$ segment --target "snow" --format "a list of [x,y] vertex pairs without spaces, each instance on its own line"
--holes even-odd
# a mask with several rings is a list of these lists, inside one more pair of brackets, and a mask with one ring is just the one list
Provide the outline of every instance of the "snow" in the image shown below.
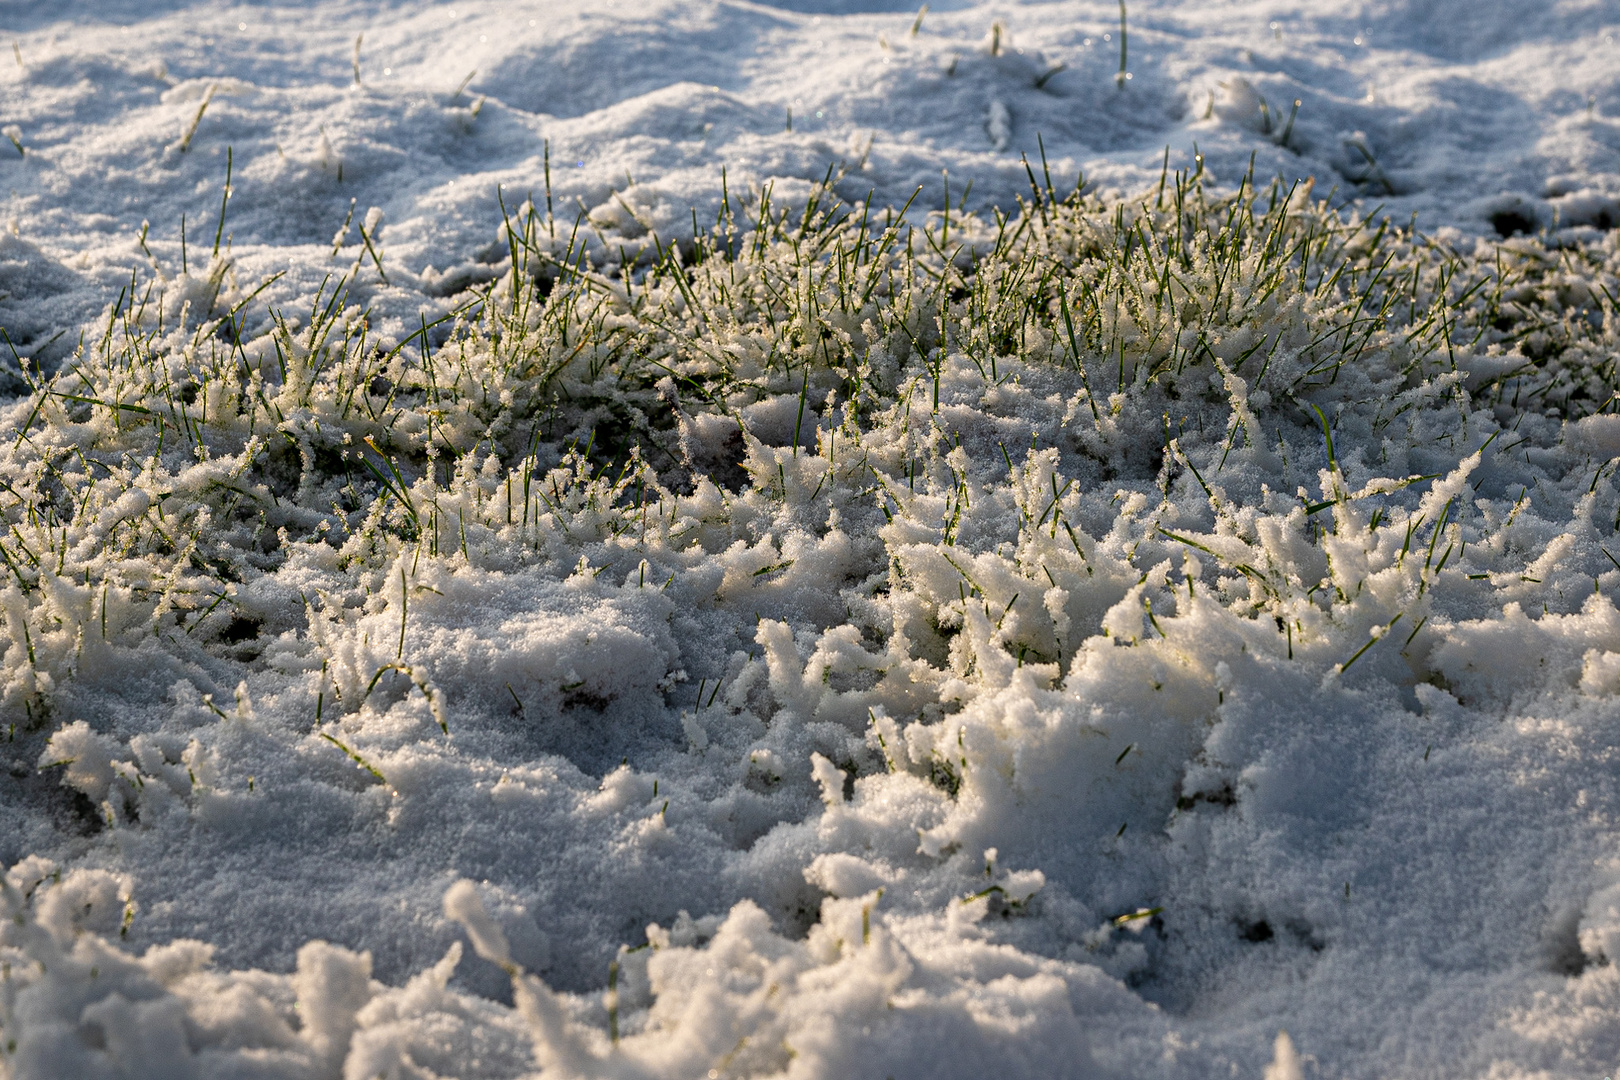
[[[236,567],[227,609],[186,622],[165,608],[192,558],[128,539],[162,519],[206,522],[231,484],[262,500],[253,418],[208,454],[157,456],[117,424],[45,404],[47,437],[14,440],[0,475],[48,492],[50,452],[104,439],[107,478],[57,536],[6,504],[17,542],[62,551],[57,570],[3,590],[1,853],[0,1073],[12,1077],[982,1076],[1601,1077],[1620,1059],[1620,627],[1616,418],[1490,398],[1532,363],[1520,347],[1469,350],[1408,380],[1400,347],[1382,345],[1308,410],[1274,398],[1239,360],[1256,340],[1286,341],[1270,383],[1306,370],[1304,299],[1206,345],[1212,365],[1160,399],[1094,396],[1045,338],[988,380],[964,351],[902,381],[893,332],[847,320],[889,398],[858,424],[832,382],[772,383],[757,335],[722,343],[763,389],[724,415],[669,382],[679,456],[713,478],[677,492],[650,469],[601,478],[552,438],[515,496],[483,413],[406,409],[343,444],[490,446],[377,495],[375,518],[436,513],[414,545],[385,530],[326,542],[337,479],[261,519],[282,561],[245,525],[194,557]],[[1549,285],[1582,311],[1620,268],[1620,8],[1600,2],[1130,4],[1123,89],[1117,7],[1099,4],[858,2],[326,3],[227,6],[61,0],[0,11],[0,111],[17,153],[0,144],[0,322],[20,353],[52,372],[85,362],[135,275],[162,281],[165,325],[240,301],[242,361],[271,365],[272,309],[303,314],[346,271],[383,352],[466,303],[468,287],[515,280],[508,243],[525,205],[579,235],[598,268],[694,239],[732,198],[801,208],[832,166],[844,202],[934,210],[980,254],[1035,178],[1113,198],[1153,191],[1165,170],[1195,170],[1228,192],[1249,172],[1440,237],[1464,258],[1539,260],[1521,231],[1591,260]],[[289,375],[277,387],[289,476],[349,422]],[[28,370],[7,376],[6,428],[29,431]],[[1592,370],[1616,356],[1613,312],[1580,353]]]

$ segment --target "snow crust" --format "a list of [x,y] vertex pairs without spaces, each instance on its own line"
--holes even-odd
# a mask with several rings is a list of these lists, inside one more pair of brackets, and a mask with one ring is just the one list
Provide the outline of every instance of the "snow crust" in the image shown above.
[[[716,479],[655,496],[657,524],[630,546],[629,494],[556,448],[544,474],[556,502],[515,531],[511,488],[469,471],[442,548],[340,553],[290,517],[287,560],[239,584],[230,604],[258,635],[239,649],[196,644],[132,587],[98,595],[66,573],[31,595],[6,587],[0,910],[0,1070],[10,1077],[1007,1076],[1601,1077],[1620,1059],[1620,628],[1615,415],[1530,414],[1509,433],[1485,396],[1527,363],[1521,351],[1481,352],[1408,386],[1397,349],[1344,395],[1329,459],[1314,427],[1229,370],[1200,369],[1232,432],[1141,473],[1133,447],[1161,445],[1157,413],[1119,411],[1093,447],[1070,437],[1090,390],[1029,360],[988,381],[965,354],[900,390],[856,442],[888,479],[882,499],[841,445],[849,413],[779,388],[731,416],[683,410],[678,454]],[[835,162],[845,201],[972,209],[1011,208],[1041,172],[1109,194],[1149,191],[1167,167],[1304,180],[1480,252],[1516,229],[1596,252],[1612,288],[1620,190],[1620,10],[1607,3],[1131,4],[1126,88],[1118,87],[1118,9],[1098,4],[938,4],[924,16],[883,2],[190,6],[130,2],[9,5],[0,94],[16,154],[1,143],[0,321],[23,356],[56,371],[138,268],[167,275],[171,308],[252,294],[266,307],[306,310],[327,275],[366,266],[354,296],[389,346],[511,272],[501,206],[554,204],[556,222],[581,217],[593,259],[691,239],[729,190],[800,205]],[[143,480],[76,519],[72,557],[90,566],[128,524],[242,476],[254,455],[237,451]],[[220,275],[207,283],[229,147],[232,174]],[[1210,351],[1225,366],[1246,348],[1234,335]]]

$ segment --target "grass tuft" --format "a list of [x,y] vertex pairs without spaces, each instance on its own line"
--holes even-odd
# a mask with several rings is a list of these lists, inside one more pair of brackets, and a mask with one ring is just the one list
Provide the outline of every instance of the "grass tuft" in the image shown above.
[[[1306,656],[1331,637],[1334,661],[1378,663],[1370,627],[1421,626],[1437,590],[1541,587],[1543,578],[1462,529],[1462,494],[1423,502],[1446,482],[1418,449],[1382,488],[1357,478],[1376,466],[1333,443],[1352,424],[1360,447],[1419,447],[1447,439],[1507,462],[1525,434],[1464,444],[1476,410],[1493,410],[1507,429],[1525,417],[1578,418],[1615,409],[1616,264],[1603,245],[1554,249],[1529,239],[1468,251],[1395,223],[1335,211],[1302,184],[1211,189],[1201,165],[1172,171],[1142,199],[1103,201],[1029,166],[1030,194],[1014,207],[973,215],[949,199],[935,212],[841,202],[836,169],[790,207],[768,186],[744,196],[727,188],[712,227],[609,238],[530,201],[503,212],[501,273],[401,339],[379,339],[364,297],[387,280],[369,213],[359,232],[378,279],[361,280],[359,259],[296,313],[264,302],[271,281],[236,283],[221,256],[231,181],[231,153],[207,278],[173,280],[135,272],[73,355],[49,373],[21,350],[11,353],[21,389],[0,448],[0,614],[10,636],[3,704],[34,717],[87,650],[133,648],[152,638],[223,650],[241,611],[240,585],[313,552],[374,594],[400,580],[399,624],[341,692],[322,689],[317,708],[360,709],[388,669],[418,685],[446,734],[443,704],[423,668],[407,666],[409,596],[421,561],[672,585],[699,559],[743,540],[761,554],[721,587],[738,597],[797,587],[810,561],[782,548],[788,531],[875,536],[872,581],[921,597],[913,639],[964,671],[985,671],[997,649],[1013,668],[1061,671],[1086,628],[1053,621],[1041,597],[1119,587],[1092,619],[1138,584],[1152,648],[1174,644],[1176,600],[1147,577],[1156,559],[1208,558],[1217,578],[1204,593],[1275,627],[1279,654]],[[1410,587],[1376,610],[1321,552],[1352,537],[1383,552]],[[1297,550],[1267,541],[1242,503],[1234,460],[1299,480],[1264,497],[1301,537]],[[1107,512],[1136,530],[1107,562],[1080,506],[1124,485],[1147,502]],[[1620,514],[1613,485],[1592,460],[1578,481],[1605,521]],[[1203,520],[1158,515],[1177,492],[1198,492]],[[989,438],[959,424],[964,402],[1002,426]],[[1046,428],[1029,419],[1046,399],[1066,402]],[[935,782],[959,789],[966,768],[950,763]],[[991,461],[1001,486],[987,493],[975,469]],[[1288,495],[1326,472],[1319,497]],[[1493,358],[1469,376],[1463,357]]]

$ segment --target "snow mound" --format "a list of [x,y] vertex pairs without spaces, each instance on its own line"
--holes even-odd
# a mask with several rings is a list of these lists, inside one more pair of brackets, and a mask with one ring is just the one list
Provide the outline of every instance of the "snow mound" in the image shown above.
[[1620,735],[1620,431],[1615,430],[1620,254],[1608,181],[1608,31],[1596,7],[1460,19],[1434,5],[1267,15],[1248,8],[1131,8],[1127,53],[1113,7],[891,12],[714,2],[623,11],[606,2],[558,11],[477,3],[451,7],[19,10],[11,235],[0,241],[0,318],[15,349],[0,409],[0,699],[6,740],[0,794],[0,1074],[40,1077],[1011,1076],[1600,1076],[1620,1050],[1615,742]]

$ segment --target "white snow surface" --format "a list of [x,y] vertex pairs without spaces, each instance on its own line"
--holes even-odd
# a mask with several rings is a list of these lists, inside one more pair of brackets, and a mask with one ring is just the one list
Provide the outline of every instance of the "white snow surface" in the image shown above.
[[[1215,560],[1150,540],[1203,496],[1185,477],[1161,514],[1154,483],[1070,495],[1081,539],[1045,550],[1051,591],[1025,594],[997,522],[1054,481],[1055,455],[1018,462],[1024,496],[984,494],[973,572],[990,604],[958,610],[973,672],[876,643],[865,578],[892,565],[941,606],[959,594],[941,546],[900,526],[780,528],[669,564],[671,584],[585,565],[583,540],[544,566],[397,557],[361,596],[299,616],[318,594],[343,592],[335,559],[309,552],[240,590],[269,641],[241,658],[163,644],[85,650],[46,728],[26,735],[20,694],[5,696],[0,863],[7,871],[0,1072],[11,1077],[970,1077],[1604,1077],[1620,1063],[1620,565],[1604,558],[1619,494],[1591,474],[1618,449],[1602,421],[1550,427],[1534,456],[1501,467],[1472,457],[1495,422],[1482,410],[1478,430],[1379,473],[1377,437],[1340,436],[1351,480],[1441,473],[1414,513],[1473,498],[1469,573],[1399,563],[1401,525],[1370,526],[1360,607],[1300,643],[1214,599]],[[229,147],[233,189],[221,239],[243,284],[286,270],[260,301],[305,309],[324,277],[367,255],[354,228],[331,254],[352,202],[385,270],[360,297],[395,341],[454,306],[459,288],[490,279],[502,208],[550,194],[562,222],[581,212],[604,235],[688,238],[730,191],[801,194],[839,162],[844,199],[926,206],[1011,207],[1045,163],[1057,183],[1136,193],[1200,154],[1215,179],[1315,177],[1316,195],[1492,240],[1500,227],[1602,231],[1620,222],[1620,5],[1602,0],[1129,4],[1128,83],[1119,88],[1118,7],[1088,3],[936,3],[926,15],[885,0],[171,4],[141,0],[13,0],[0,9],[0,120],[23,152],[0,142],[0,323],[25,353],[58,364],[140,266],[196,261],[212,249]],[[956,415],[1052,446],[1066,420],[1061,399],[975,396],[963,363],[943,389]],[[1399,610],[1391,596],[1421,579],[1437,599],[1413,639],[1442,678],[1420,682],[1382,642],[1340,670]],[[1252,497],[1267,549],[1310,568],[1305,515]],[[322,687],[353,699],[396,657],[413,666],[376,702],[312,729]],[[1072,657],[1060,675],[1002,650],[1019,626],[1041,626]],[[815,477],[786,437],[751,452],[788,486]],[[1246,448],[1232,489],[1258,492],[1273,455]],[[708,485],[680,512],[703,529],[723,497]],[[32,665],[35,645],[9,634],[6,679]],[[980,479],[1008,476],[998,455],[954,466]],[[388,778],[375,783],[332,738]]]

